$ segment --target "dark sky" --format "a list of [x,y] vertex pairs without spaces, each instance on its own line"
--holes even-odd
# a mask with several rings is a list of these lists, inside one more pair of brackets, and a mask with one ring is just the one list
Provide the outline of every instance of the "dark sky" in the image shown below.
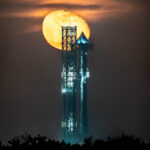
[[21,0],[1,0],[0,3],[0,140],[5,141],[14,136],[27,132],[33,135],[41,134],[56,139],[60,139],[61,135],[61,129],[60,125],[61,119],[61,82],[60,78],[61,70],[61,52],[49,46],[42,34],[41,28],[44,17],[47,13],[57,9],[63,9],[73,11],[87,20],[91,29],[91,40],[94,44],[94,49],[88,53],[88,64],[91,76],[88,82],[88,104],[89,126],[89,135],[93,135],[96,138],[104,138],[108,135],[117,135],[122,132],[128,133],[132,133],[145,139],[150,139],[150,54],[150,23],[149,0],[115,0],[84,0],[81,2],[77,0],[70,0],[68,4],[66,0]]

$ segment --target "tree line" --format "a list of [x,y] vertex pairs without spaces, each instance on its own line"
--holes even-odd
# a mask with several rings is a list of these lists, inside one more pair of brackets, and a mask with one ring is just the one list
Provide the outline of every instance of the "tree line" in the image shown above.
[[83,144],[73,144],[73,145],[65,143],[66,142],[62,141],[61,142],[50,139],[45,136],[38,135],[36,136],[32,136],[29,134],[24,134],[20,136],[17,136],[8,141],[6,145],[3,145],[1,141],[0,144],[0,150],[32,150],[36,149],[47,150],[53,149],[62,150],[81,150],[98,149],[106,145],[150,145],[150,141],[148,142],[146,142],[140,138],[138,138],[133,135],[128,135],[122,134],[119,136],[113,137],[109,137],[105,140],[95,139],[95,141],[93,137],[90,137],[84,140]]

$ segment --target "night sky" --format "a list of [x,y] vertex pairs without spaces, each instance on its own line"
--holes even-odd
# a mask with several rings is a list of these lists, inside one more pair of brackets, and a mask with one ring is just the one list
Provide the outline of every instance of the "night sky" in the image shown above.
[[91,29],[91,42],[94,43],[94,49],[88,52],[88,64],[91,75],[88,81],[88,103],[89,135],[93,135],[96,138],[104,138],[110,135],[114,136],[120,134],[121,132],[132,133],[145,139],[150,139],[150,51],[150,13],[149,8],[150,4],[150,0],[68,0],[56,0],[0,0],[0,140],[5,141],[17,135],[20,135],[26,132],[36,135],[38,134],[45,135],[53,139],[61,139],[61,52],[48,45],[43,36],[41,29],[43,20],[46,14],[57,9],[62,9],[72,11],[85,19],[88,23]]

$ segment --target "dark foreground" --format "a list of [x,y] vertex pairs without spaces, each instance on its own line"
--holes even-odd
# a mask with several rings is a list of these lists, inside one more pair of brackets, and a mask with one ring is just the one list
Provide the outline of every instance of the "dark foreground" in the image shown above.
[[91,137],[87,139],[86,138],[84,142],[82,145],[76,144],[72,145],[64,143],[63,141],[61,142],[56,141],[46,138],[48,137],[37,135],[39,136],[32,137],[32,136],[28,134],[24,134],[24,135],[16,137],[12,138],[14,139],[9,140],[7,145],[3,145],[0,141],[0,150],[31,150],[35,149],[48,150],[52,149],[63,150],[81,150],[98,149],[102,147],[102,146],[109,145],[146,145],[150,145],[150,142],[145,142],[139,138],[137,138],[132,135],[126,135],[122,134],[121,136],[115,137],[114,138],[108,137],[107,140],[93,140],[93,138]]

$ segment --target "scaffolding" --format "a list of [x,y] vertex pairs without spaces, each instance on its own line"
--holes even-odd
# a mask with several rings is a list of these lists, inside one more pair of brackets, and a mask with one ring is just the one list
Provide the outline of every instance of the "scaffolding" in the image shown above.
[[61,124],[62,128],[63,140],[67,143],[80,143],[87,137],[88,127],[87,106],[87,79],[89,76],[89,71],[87,67],[87,53],[89,42],[83,32],[80,37],[77,39],[77,27],[75,26],[63,26],[62,29],[62,70],[61,75],[62,83],[61,87],[62,93],[62,120]]

